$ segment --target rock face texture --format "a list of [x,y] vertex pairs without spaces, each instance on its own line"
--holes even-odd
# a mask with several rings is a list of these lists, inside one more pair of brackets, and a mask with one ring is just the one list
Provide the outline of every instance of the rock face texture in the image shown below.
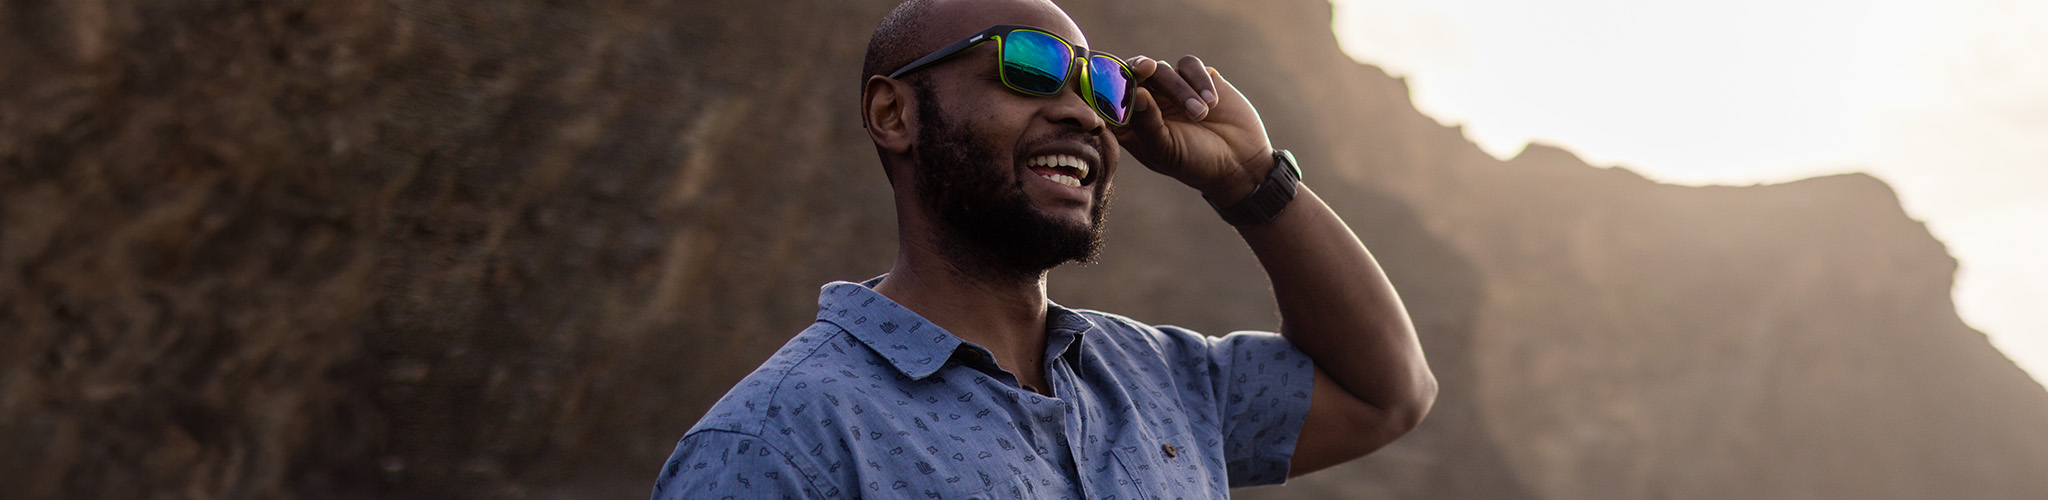
[[[889,2],[472,2],[393,0],[256,2],[0,2],[0,479],[17,498],[629,498],[642,496],[674,441],[725,388],[811,320],[817,285],[882,273],[894,254],[890,197],[854,110],[860,51]],[[1303,158],[1310,185],[1339,210],[1387,268],[1410,306],[1444,389],[1435,414],[1413,434],[1371,457],[1281,487],[1238,491],[1243,498],[1719,499],[1724,498],[2048,498],[2048,394],[1956,318],[1948,296],[1955,263],[1880,181],[1856,174],[1757,187],[1668,187],[1540,145],[1503,163],[1411,107],[1403,82],[1342,56],[1328,32],[1329,6],[1321,1],[1110,0],[1064,3],[1097,48],[1128,55],[1201,54],[1257,102],[1276,143]],[[1276,327],[1261,273],[1243,247],[1190,190],[1136,167],[1121,176],[1102,261],[1054,272],[1055,300],[1213,332]]]

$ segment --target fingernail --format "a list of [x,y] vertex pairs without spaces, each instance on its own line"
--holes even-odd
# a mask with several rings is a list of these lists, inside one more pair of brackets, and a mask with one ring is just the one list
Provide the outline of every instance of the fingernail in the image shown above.
[[1200,93],[1205,102],[1212,104],[1216,102],[1216,97],[1213,91],[1208,90],[1204,90],[1200,92]]
[[1188,98],[1185,104],[1185,108],[1191,117],[1199,118],[1205,115],[1206,111],[1206,106],[1198,100],[1194,98]]

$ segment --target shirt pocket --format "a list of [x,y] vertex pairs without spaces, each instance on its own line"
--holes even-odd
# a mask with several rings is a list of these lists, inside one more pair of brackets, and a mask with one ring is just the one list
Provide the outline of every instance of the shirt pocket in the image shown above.
[[1219,492],[1211,490],[1211,475],[1196,452],[1196,443],[1183,432],[1138,443],[1124,444],[1113,448],[1112,452],[1129,480],[1130,486],[1137,495],[1133,500],[1202,500],[1225,497]]

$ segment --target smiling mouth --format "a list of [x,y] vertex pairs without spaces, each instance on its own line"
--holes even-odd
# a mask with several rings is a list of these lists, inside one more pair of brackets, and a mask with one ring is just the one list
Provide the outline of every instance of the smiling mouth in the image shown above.
[[1090,167],[1086,161],[1076,156],[1060,154],[1033,157],[1026,163],[1032,172],[1047,179],[1066,186],[1077,188],[1084,186],[1089,180]]

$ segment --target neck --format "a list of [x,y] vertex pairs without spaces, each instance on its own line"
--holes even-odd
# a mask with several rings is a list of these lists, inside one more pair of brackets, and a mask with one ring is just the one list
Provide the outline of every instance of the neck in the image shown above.
[[1017,376],[1022,384],[1042,392],[1046,387],[1042,374],[1048,301],[1045,292],[1045,271],[1025,272],[989,268],[988,264],[953,254],[967,253],[941,251],[934,239],[902,237],[899,256],[885,280],[875,290],[964,340],[988,349],[1002,368]]

